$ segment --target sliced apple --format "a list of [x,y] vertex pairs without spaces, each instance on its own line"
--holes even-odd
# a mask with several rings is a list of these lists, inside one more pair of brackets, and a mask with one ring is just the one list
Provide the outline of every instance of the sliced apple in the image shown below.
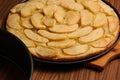
[[76,25],[67,26],[69,25],[56,25],[53,27],[48,29],[51,30],[49,31],[60,33],[72,32],[78,29],[78,24],[74,24]]
[[33,26],[30,21],[30,17],[26,18],[21,17],[21,24],[24,28],[28,28],[29,29],[33,28]]
[[75,3],[74,1],[68,0],[63,0],[65,1],[61,1],[61,6],[68,9],[78,11],[82,12],[81,11],[85,8],[79,3]]
[[80,19],[80,13],[76,11],[68,11],[65,15],[64,19],[64,23],[70,25],[72,25],[78,23]]
[[119,27],[119,21],[117,17],[115,16],[109,16],[107,17],[109,25],[109,30],[111,33],[116,31],[117,27]]
[[56,20],[48,16],[45,16],[45,18],[44,16],[42,20],[43,22],[47,27],[51,27],[55,26],[56,22]]
[[44,57],[55,57],[56,56],[58,52],[54,49],[49,48],[45,47],[37,46],[35,50],[38,55]]
[[81,3],[88,9],[94,13],[98,13],[100,11],[100,7],[97,3],[97,1],[93,0],[82,0],[82,2]]
[[53,16],[53,15],[57,9],[59,7],[56,5],[50,5],[46,6],[43,10],[44,14],[47,16]]
[[43,15],[39,13],[36,13],[32,15],[31,18],[31,22],[34,26],[36,29],[45,29],[47,27],[43,25],[42,22]]
[[29,29],[25,29],[24,32],[26,36],[30,39],[38,42],[42,42],[45,43],[49,41],[48,39],[41,36]]
[[90,12],[88,10],[85,10],[81,11],[81,25],[84,26],[90,25],[93,21],[94,17],[94,15]]
[[101,27],[106,24],[107,24],[107,18],[105,14],[103,13],[98,13],[97,15],[96,13],[95,19],[93,25],[95,27]]
[[65,10],[61,9],[58,10],[57,9],[54,15],[54,16],[57,21],[57,22],[62,23],[63,23],[64,17],[66,13]]
[[31,16],[36,9],[43,9],[44,5],[43,3],[35,1],[30,1],[28,2],[27,2],[23,8],[21,10],[21,14],[24,18],[25,17]]
[[102,37],[104,33],[104,30],[102,28],[98,28],[94,30],[89,34],[85,36],[79,38],[79,41],[83,43],[86,43],[94,41]]
[[63,40],[67,38],[66,34],[62,34],[52,33],[45,30],[39,30],[38,33],[43,36],[51,40]]
[[84,45],[78,44],[80,45],[73,46],[69,48],[63,49],[64,54],[71,55],[71,56],[78,55],[82,54],[88,51],[89,48],[88,45]]
[[70,47],[75,44],[75,40],[70,39],[72,40],[69,39],[67,40],[57,41],[53,41],[48,43],[48,46],[58,48],[65,48]]
[[91,43],[90,43],[93,47],[97,47],[99,48],[102,47],[100,48],[104,47],[103,48],[107,46],[111,41],[111,39],[109,38],[102,38],[98,40]]
[[13,13],[19,13],[23,7],[24,7],[25,3],[21,3],[19,4],[18,4],[11,9],[10,11]]
[[98,3],[98,5],[104,10],[102,12],[106,13],[108,15],[113,15],[114,13],[113,9],[108,5],[106,5],[103,1],[99,0]]
[[88,27],[80,28],[77,30],[73,32],[68,34],[68,37],[71,38],[75,38],[87,35],[88,34],[91,32],[92,32],[93,28],[90,26],[86,26]]
[[21,25],[20,24],[20,18],[19,14],[11,14],[8,16],[7,23],[10,28],[17,29],[18,30],[23,29]]

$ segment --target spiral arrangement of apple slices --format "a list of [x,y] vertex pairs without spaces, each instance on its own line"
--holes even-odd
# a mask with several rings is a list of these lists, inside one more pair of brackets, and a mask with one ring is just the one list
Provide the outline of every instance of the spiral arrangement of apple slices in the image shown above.
[[23,41],[28,48],[32,55],[33,55],[38,58],[41,58],[51,60],[65,61],[81,59],[88,58],[95,55],[99,54],[104,51],[111,46],[116,40],[118,36],[119,30],[119,21],[118,17],[112,8],[101,0],[29,0],[29,1],[22,3],[18,4],[11,9],[8,17],[6,27],[7,25],[7,30],[15,35]]

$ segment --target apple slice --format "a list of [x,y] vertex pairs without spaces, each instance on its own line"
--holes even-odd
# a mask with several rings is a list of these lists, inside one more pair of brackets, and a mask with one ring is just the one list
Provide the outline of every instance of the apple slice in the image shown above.
[[26,18],[21,17],[21,25],[25,28],[29,29],[33,28],[33,26],[30,21],[30,17]]
[[35,50],[37,54],[38,55],[44,57],[55,57],[57,55],[58,51],[54,49],[45,47],[37,46]]
[[67,38],[67,35],[66,34],[62,34],[52,33],[45,30],[38,30],[38,33],[43,36],[51,40],[63,40]]
[[82,0],[81,3],[88,9],[94,13],[98,13],[100,11],[100,7],[97,3],[97,1],[93,0]]
[[89,48],[88,45],[84,45],[78,44],[80,45],[73,46],[69,48],[63,49],[64,54],[70,55],[73,56],[82,54],[88,51]]
[[20,24],[20,18],[19,14],[11,14],[8,16],[7,23],[10,28],[17,29],[18,30],[23,29],[21,25]]
[[85,26],[89,25],[93,22],[94,16],[91,12],[87,10],[83,10],[81,13],[81,25],[84,26]]
[[80,19],[80,13],[76,11],[70,11],[66,12],[64,19],[64,23],[70,25],[72,25],[78,23]]
[[45,43],[49,41],[49,40],[41,36],[29,29],[25,29],[24,32],[27,37],[32,40],[39,42]]
[[104,30],[102,28],[98,28],[94,30],[89,34],[85,36],[79,38],[79,41],[83,43],[86,43],[94,41],[102,37],[104,33]]
[[90,44],[94,47],[101,48],[105,48],[111,41],[111,39],[109,38],[102,38],[98,40],[91,43]]
[[97,15],[96,13],[95,19],[93,25],[95,27],[101,27],[106,24],[107,24],[107,18],[105,14],[103,13],[98,13]]
[[87,26],[87,27],[77,29],[77,30],[73,32],[68,34],[68,37],[71,38],[75,38],[87,35],[88,34],[91,32],[92,32],[93,28],[91,26]]
[[67,40],[57,41],[53,41],[48,43],[48,46],[52,47],[61,48],[65,48],[70,47],[75,44],[75,40],[70,39],[72,40],[69,39]]
[[42,21],[47,27],[51,27],[55,26],[56,22],[56,20],[48,16],[44,16],[42,20]]
[[45,29],[47,27],[43,25],[42,22],[43,15],[40,13],[36,13],[32,15],[31,18],[31,22],[34,26],[36,29]]
[[51,30],[49,31],[60,33],[72,32],[78,29],[78,24],[74,24],[76,25],[67,26],[69,25],[56,25],[53,27],[48,29]]
[[109,25],[109,30],[111,33],[116,31],[118,26],[119,26],[119,21],[117,17],[115,16],[109,16],[107,17]]

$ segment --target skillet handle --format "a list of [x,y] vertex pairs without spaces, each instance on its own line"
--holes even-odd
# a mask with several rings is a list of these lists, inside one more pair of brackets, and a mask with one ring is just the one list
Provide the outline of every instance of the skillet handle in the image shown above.
[[[120,43],[119,41],[115,48],[113,48],[110,52],[99,58],[90,62],[88,62],[88,66],[92,68],[100,70],[104,69],[104,68],[108,63],[114,59],[119,58],[120,56]],[[120,39],[120,38],[119,37],[119,39]]]

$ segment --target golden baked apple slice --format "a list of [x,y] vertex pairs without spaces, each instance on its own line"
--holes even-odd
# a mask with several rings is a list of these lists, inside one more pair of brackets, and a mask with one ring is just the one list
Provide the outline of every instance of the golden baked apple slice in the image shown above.
[[8,16],[7,23],[10,28],[17,29],[17,30],[22,29],[22,26],[20,24],[20,18],[19,14],[11,14]]
[[30,17],[26,18],[21,17],[21,24],[24,28],[28,28],[29,29],[33,28],[33,26],[30,21]]
[[43,25],[42,22],[43,15],[40,13],[35,13],[37,14],[33,14],[31,17],[31,22],[34,26],[36,29],[45,29],[47,27]]
[[64,19],[64,23],[70,25],[72,25],[78,23],[80,19],[80,13],[76,11],[70,11],[66,12]]
[[91,12],[87,10],[83,10],[82,12],[81,10],[81,25],[84,26],[90,25],[93,21],[94,17],[94,16]]
[[111,41],[111,39],[109,38],[102,38],[100,39],[95,41],[91,43],[90,44],[94,47],[102,47],[100,48],[104,47],[103,48],[107,46],[108,46],[108,45]]
[[66,34],[62,34],[52,33],[45,30],[38,30],[38,33],[43,36],[51,40],[63,40],[67,38],[67,35]]
[[45,47],[39,46],[37,46],[35,50],[38,55],[44,57],[49,57],[47,58],[54,57],[57,55],[58,51],[54,49]]
[[102,37],[104,33],[104,30],[102,28],[98,28],[94,30],[89,34],[85,36],[79,38],[79,41],[83,43],[86,43],[94,41]]
[[84,45],[78,44],[80,45],[73,46],[69,48],[63,49],[64,54],[71,55],[71,56],[78,55],[79,55],[88,51],[89,48],[88,45]]
[[46,6],[43,10],[44,14],[47,16],[53,16],[53,15],[58,8],[58,6],[56,5],[50,5]]
[[98,5],[104,10],[102,12],[106,13],[108,15],[113,15],[114,13],[113,9],[111,8],[110,7],[110,6],[105,4],[104,2],[100,0],[99,2],[98,0]]
[[91,32],[92,32],[93,28],[90,26],[86,26],[88,27],[80,28],[77,30],[73,32],[68,34],[68,37],[71,38],[75,38],[87,35],[88,34]]
[[66,13],[65,10],[61,9],[58,10],[57,9],[54,15],[54,16],[57,21],[57,22],[62,23],[63,23],[64,17]]
[[54,41],[48,42],[48,46],[58,48],[65,48],[70,47],[75,44],[75,40],[71,39],[67,39],[67,40],[58,41]]
[[116,31],[118,26],[119,26],[119,22],[117,17],[115,16],[109,16],[107,17],[109,26],[109,30],[111,33]]
[[25,3],[21,3],[13,7],[10,11],[13,13],[19,13],[23,7],[24,7]]
[[56,25],[53,27],[48,29],[51,30],[49,31],[60,33],[72,32],[78,29],[78,24],[75,24],[70,26],[66,25]]
[[49,41],[49,40],[41,36],[29,29],[25,29],[24,32],[27,37],[32,40],[39,42],[45,43]]
[[98,13],[100,11],[100,7],[97,3],[97,1],[93,0],[82,0],[82,2],[81,3],[88,9],[94,13]]
[[21,14],[24,18],[25,17],[31,16],[36,9],[43,9],[44,5],[43,3],[35,1],[30,1],[26,3],[24,7],[24,8],[21,9]]
[[96,13],[95,19],[93,25],[95,27],[101,27],[105,24],[107,24],[107,18],[105,14],[103,13],[98,13],[97,15]]
[[85,8],[79,3],[75,3],[74,1],[68,0],[65,0],[61,1],[61,6],[67,9],[78,11],[80,11],[80,12]]
[[56,22],[56,20],[48,16],[44,16],[42,20],[42,21],[47,27],[51,27],[55,26]]

